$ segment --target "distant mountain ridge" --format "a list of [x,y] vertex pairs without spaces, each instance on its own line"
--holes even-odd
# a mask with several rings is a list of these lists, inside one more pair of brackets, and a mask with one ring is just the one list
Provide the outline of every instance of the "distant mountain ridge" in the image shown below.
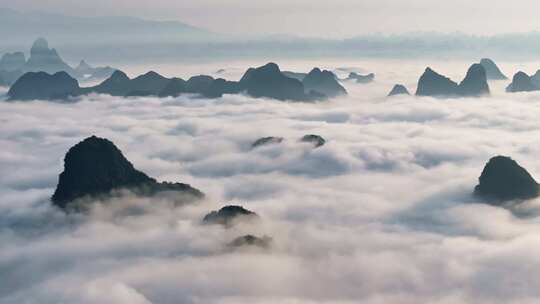
[[218,33],[176,21],[155,21],[131,17],[80,17],[40,12],[23,12],[0,8],[0,19],[2,23],[0,30],[0,53],[11,52],[21,49],[28,41],[40,36],[45,36],[61,48],[63,56],[70,60],[80,60],[79,56],[94,62],[106,62],[125,63],[159,61],[166,62],[197,59],[264,58],[297,58],[338,56],[342,57],[389,58],[416,58],[420,55],[424,58],[456,58],[467,59],[488,56],[493,56],[502,59],[537,59],[540,52],[540,32],[512,33],[487,36],[471,35],[464,33],[418,32],[395,34],[365,34],[343,39],[308,38],[297,35],[271,35],[249,36],[224,32]]
[[[0,8],[0,19],[2,23],[0,30],[0,38],[9,38],[23,43],[37,36],[46,36],[50,39],[56,41],[63,41],[73,39],[81,40],[83,36],[85,41],[100,40],[105,42],[112,41],[125,37],[125,43],[133,40],[150,42],[162,39],[190,39],[209,38],[216,35],[208,31],[177,21],[153,21],[140,18],[124,16],[111,16],[89,17],[70,16],[61,14],[37,11],[31,11],[23,12],[6,8]],[[14,35],[14,29],[16,29],[16,35]]]
[[47,40],[43,38],[38,38],[33,44],[30,50],[30,55],[27,61],[24,52],[5,53],[0,58],[0,85],[5,86],[11,86],[20,77],[29,72],[44,72],[50,74],[54,74],[60,72],[65,72],[74,78],[80,81],[98,80],[102,80],[112,75],[115,70],[109,66],[94,68],[82,60],[76,68],[73,68],[62,59],[55,48],[50,48]]
[[240,94],[244,93],[252,97],[296,101],[319,101],[334,97],[346,95],[347,91],[339,84],[333,73],[315,68],[307,75],[303,81],[288,77],[282,73],[278,65],[274,63],[269,63],[263,66],[248,69],[240,81],[229,81],[221,78],[215,79],[211,76],[203,75],[194,76],[186,81],[179,78],[167,78],[153,71],[148,72],[132,79],[118,69],[108,78],[99,84],[91,87],[80,87],[76,79],[71,77],[65,72],[56,73],[52,75],[42,72],[27,72],[15,82],[7,93],[9,100],[33,100],[37,99],[50,100],[66,100],[73,97],[95,93],[114,96],[133,97],[140,96],[176,97],[183,94],[194,94],[208,98],[217,98],[227,94]]

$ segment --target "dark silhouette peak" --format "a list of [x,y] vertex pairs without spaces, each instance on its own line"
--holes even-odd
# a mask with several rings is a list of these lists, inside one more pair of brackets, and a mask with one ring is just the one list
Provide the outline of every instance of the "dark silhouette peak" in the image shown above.
[[132,164],[127,160],[119,149],[108,139],[92,136],[85,139],[69,149],[64,160],[64,171],[60,174],[58,185],[52,199],[55,205],[64,209],[68,208],[70,203],[80,198],[87,197],[96,197],[110,194],[113,189],[129,189],[141,195],[150,195],[164,191],[179,191],[197,197],[203,197],[201,192],[185,184],[157,183],[155,179],[149,177],[141,171],[136,170]]
[[138,78],[149,78],[160,79],[165,78],[165,77],[161,75],[154,71],[150,71],[146,73],[137,77]]
[[68,98],[70,96],[74,96],[79,94],[80,87],[76,79],[73,78],[67,73],[63,71],[51,75],[45,72],[29,72],[20,77],[10,88],[8,92],[8,96],[10,100],[26,100],[43,99],[47,100],[64,99]]
[[323,146],[326,142],[326,141],[322,136],[313,134],[309,134],[304,136],[303,136],[300,141],[302,142],[309,143],[313,144],[315,147],[316,148]]
[[508,79],[501,71],[494,61],[488,58],[485,58],[481,59],[480,64],[485,68],[487,77],[490,80],[504,80]]
[[444,76],[439,74],[429,67],[427,67],[422,75],[419,80],[416,95],[421,96],[454,96],[458,95],[458,84],[448,78]]
[[257,68],[251,68],[246,71],[239,84],[250,96],[257,98],[263,97],[272,98],[280,100],[287,100],[300,101],[307,100],[308,98],[304,91],[304,85],[297,79],[286,77],[275,63],[269,63],[265,65]]
[[214,80],[215,79],[211,76],[207,75],[196,75],[198,76],[193,76],[188,79],[188,82],[202,81],[206,82],[210,82]]
[[530,199],[538,196],[539,192],[539,187],[537,183],[531,175],[515,161],[509,157],[501,156],[496,156],[489,160],[484,169],[479,179],[479,184],[475,189],[475,194],[490,199],[494,199],[500,201],[504,201],[520,199]]
[[458,95],[465,96],[469,96],[473,97],[477,96],[486,95],[490,93],[489,86],[487,82],[486,69],[480,64],[473,64],[468,70],[466,76],[459,86],[460,94]]
[[334,97],[348,94],[347,93],[346,90],[338,83],[337,78],[333,72],[326,70],[322,70],[318,68],[314,68],[306,75],[302,82],[307,93],[308,92],[315,92],[321,95],[329,97]]
[[518,71],[513,77],[512,83],[505,89],[507,90],[505,91],[514,93],[517,92],[527,92],[540,90],[540,87],[535,85],[535,84],[531,78],[525,73],[521,71]]
[[214,80],[215,79],[211,76],[205,75],[197,75],[199,76],[194,76],[188,79],[186,83],[185,89],[187,93],[193,93],[200,94],[209,90]]
[[396,84],[392,89],[388,95],[388,96],[405,95],[410,95],[409,91],[407,89],[404,85],[398,84]]
[[224,207],[217,211],[213,211],[207,214],[203,219],[203,223],[208,224],[218,224],[226,226],[232,226],[236,220],[242,219],[246,219],[250,220],[255,218],[259,218],[257,214],[242,207],[242,206],[233,205],[229,205]]
[[280,67],[275,63],[271,62],[259,68],[260,70],[271,73],[276,73],[280,72]]
[[116,81],[121,80],[130,80],[130,78],[124,72],[119,70],[115,70],[112,75],[111,75],[109,79],[112,80]]
[[252,144],[252,148],[254,148],[266,145],[275,144],[281,143],[284,139],[281,137],[262,137],[264,138],[260,138],[257,140]]

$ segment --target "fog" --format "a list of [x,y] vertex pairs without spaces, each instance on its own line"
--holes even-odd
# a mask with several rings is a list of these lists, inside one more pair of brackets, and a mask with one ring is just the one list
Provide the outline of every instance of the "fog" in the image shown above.
[[[540,250],[535,246],[540,240],[540,200],[531,200],[512,210],[486,205],[471,195],[481,170],[490,157],[501,154],[511,156],[536,177],[540,177],[539,142],[540,93],[504,94],[505,81],[492,83],[492,96],[481,98],[440,99],[408,97],[385,98],[394,83],[403,83],[414,93],[416,81],[427,64],[439,72],[461,81],[471,62],[441,61],[351,61],[329,60],[324,62],[280,61],[283,70],[306,71],[314,66],[339,70],[342,77],[347,71],[376,72],[376,82],[365,85],[345,82],[349,96],[318,103],[292,103],[230,95],[211,100],[183,96],[176,98],[122,98],[94,95],[81,98],[74,103],[57,103],[41,101],[0,103],[0,172],[0,303],[146,303],[411,303],[537,303],[540,296]],[[63,156],[72,145],[93,134],[111,139],[137,168],[160,180],[186,182],[208,194],[204,201],[175,209],[166,199],[130,197],[96,202],[88,215],[67,215],[51,207],[49,200],[63,166]],[[151,67],[166,76],[182,76],[226,70],[219,76],[237,80],[246,68],[263,62],[241,62]],[[260,222],[241,223],[231,229],[200,224],[202,217],[207,213],[233,202],[260,214]],[[238,236],[248,233],[273,237],[271,249],[243,248],[232,250],[225,245]],[[284,143],[251,150],[251,143],[263,136],[284,136]],[[320,134],[328,143],[317,149],[297,141],[305,134]],[[519,69],[533,73],[540,64],[519,65],[501,62],[500,67],[510,76]],[[147,66],[124,66],[130,77],[151,69]]]
[[5,5],[20,10],[44,10],[50,12],[84,16],[127,15],[163,20],[179,20],[214,31],[241,34],[282,34],[305,35],[317,37],[340,38],[376,32],[391,33],[400,33],[414,31],[433,31],[452,32],[459,31],[476,34],[492,34],[514,32],[525,32],[538,29],[539,24],[536,13],[540,7],[536,0],[499,1],[479,0],[474,1],[462,0],[439,1],[425,0],[381,0],[377,1],[357,0],[336,0],[332,1],[314,0],[284,0],[262,1],[236,0],[186,0],[182,1],[156,0],[150,2],[139,0],[111,0],[79,1],[59,0],[53,1],[19,0]]

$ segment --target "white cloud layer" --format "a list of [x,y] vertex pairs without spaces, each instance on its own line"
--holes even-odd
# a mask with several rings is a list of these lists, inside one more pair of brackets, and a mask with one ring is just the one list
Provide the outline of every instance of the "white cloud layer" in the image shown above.
[[[318,104],[288,103],[229,95],[217,100],[180,98],[160,100],[153,98],[125,99],[91,95],[72,105],[44,102],[0,103],[0,278],[0,303],[137,303],[406,303],[537,303],[540,297],[540,248],[540,200],[529,201],[514,212],[482,204],[470,195],[486,160],[497,154],[510,155],[540,179],[539,139],[540,93],[508,95],[502,92],[503,83],[494,84],[492,98],[441,100],[411,97],[383,98],[395,82],[406,83],[411,91],[424,66],[418,63],[390,62],[364,62],[361,67],[377,73],[377,82],[369,85],[346,84],[351,96]],[[68,148],[91,134],[111,139],[138,168],[160,180],[188,182],[208,194],[206,202],[174,209],[167,201],[129,197],[118,201],[97,203],[89,216],[67,216],[50,207],[48,199],[53,192]],[[199,225],[204,214],[228,203],[239,203],[261,215],[262,223],[243,223],[231,229]],[[229,251],[224,246],[237,236],[249,233],[272,236],[275,244],[270,251],[250,250]],[[436,70],[460,79],[467,68],[464,63],[437,63]],[[284,144],[251,150],[250,143],[262,136],[284,136]],[[310,132],[327,138],[327,145],[315,150],[296,141]],[[286,69],[304,70],[315,64],[288,63]],[[509,74],[516,66],[503,64]]]

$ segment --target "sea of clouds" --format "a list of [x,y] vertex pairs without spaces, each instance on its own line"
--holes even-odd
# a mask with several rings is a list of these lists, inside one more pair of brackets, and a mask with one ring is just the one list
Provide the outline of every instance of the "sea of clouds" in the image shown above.
[[[185,96],[170,99],[87,96],[73,103],[33,102],[0,102],[0,303],[166,304],[171,303],[344,303],[389,304],[446,303],[539,303],[540,291],[540,200],[532,200],[512,209],[494,207],[478,201],[471,193],[488,158],[499,154],[511,156],[540,179],[540,93],[504,94],[505,82],[492,83],[493,97],[486,98],[439,99],[408,97],[385,98],[394,83],[405,83],[412,92],[426,63],[394,62],[330,63],[327,68],[349,67],[340,70],[341,76],[350,69],[377,72],[377,82],[366,85],[345,83],[350,96],[320,103],[290,103],[230,95],[213,101]],[[112,140],[136,167],[161,181],[186,182],[208,194],[204,202],[177,208],[165,199],[132,197],[96,203],[88,215],[67,215],[51,207],[49,199],[55,188],[67,149],[92,134]],[[231,203],[241,205],[261,215],[261,222],[243,223],[230,229],[200,224],[205,213]],[[225,245],[238,236],[248,234],[272,236],[274,245],[268,250],[249,248],[232,250]],[[249,63],[178,68],[160,72],[176,75],[209,72],[225,67],[227,78],[238,78]],[[433,68],[460,81],[469,63],[438,62]],[[263,136],[284,136],[283,144],[250,149],[252,142]],[[328,143],[317,149],[297,141],[305,134],[320,134]],[[317,63],[288,63],[283,68],[304,71]],[[512,63],[504,65],[509,75],[522,67]]]

